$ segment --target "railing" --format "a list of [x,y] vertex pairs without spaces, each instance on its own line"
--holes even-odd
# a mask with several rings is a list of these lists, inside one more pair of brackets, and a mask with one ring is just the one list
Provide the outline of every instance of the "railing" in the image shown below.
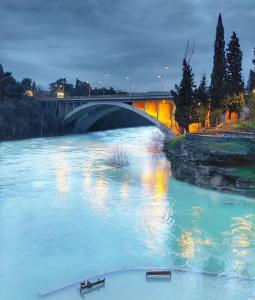
[[39,95],[41,96],[34,97],[34,100],[41,101],[76,101],[78,100],[83,101],[104,100],[108,100],[112,99],[119,100],[148,100],[152,99],[157,100],[166,99],[171,100],[170,95],[168,94],[152,93],[154,94],[144,93],[131,93],[133,94],[128,94],[122,95],[124,94],[104,95],[83,96],[72,96],[63,98],[59,98],[51,96]]

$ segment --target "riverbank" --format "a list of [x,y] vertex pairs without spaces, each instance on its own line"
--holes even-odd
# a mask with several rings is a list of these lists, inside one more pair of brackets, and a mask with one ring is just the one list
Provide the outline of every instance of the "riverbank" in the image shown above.
[[[0,141],[15,140],[39,137],[56,136],[75,133],[85,133],[84,129],[67,127],[65,126],[63,117],[59,116],[53,111],[45,109],[38,103],[33,101],[32,99],[18,99],[10,100],[0,100]],[[99,131],[113,129],[152,125],[149,121],[138,115],[130,111],[122,109],[119,109],[103,117],[90,127],[89,131]]]
[[40,105],[32,100],[28,99],[15,99],[11,100],[9,99],[0,101],[0,141],[10,140],[14,140],[30,138],[45,136],[49,136],[60,135],[64,133],[64,124],[62,119],[55,116],[53,113],[49,112],[42,111]]
[[246,132],[222,132],[215,135],[190,134],[177,137],[166,141],[164,148],[167,158],[171,161],[171,165],[173,176],[177,179],[203,187],[213,189],[222,192],[229,192],[255,198],[255,134]]

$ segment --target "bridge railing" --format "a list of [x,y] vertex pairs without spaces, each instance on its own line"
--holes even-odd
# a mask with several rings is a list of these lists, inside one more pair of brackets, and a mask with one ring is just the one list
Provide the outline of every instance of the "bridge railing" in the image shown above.
[[88,101],[99,100],[111,100],[109,99],[124,100],[126,99],[131,100],[148,100],[152,99],[157,100],[166,99],[171,100],[170,95],[171,94],[165,94],[163,95],[159,93],[160,94],[138,93],[133,93],[131,94],[122,94],[106,95],[102,95],[82,96],[73,96],[61,98],[59,98],[52,96],[47,96],[43,95],[34,97],[34,100],[41,101],[80,101],[84,100]]

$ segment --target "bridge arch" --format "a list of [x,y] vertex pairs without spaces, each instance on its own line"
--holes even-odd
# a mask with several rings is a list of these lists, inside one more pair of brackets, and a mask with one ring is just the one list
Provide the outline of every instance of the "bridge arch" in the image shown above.
[[141,110],[133,106],[122,102],[108,101],[98,101],[93,103],[92,102],[84,104],[74,109],[67,114],[65,118],[65,124],[70,124],[76,121],[81,118],[83,118],[83,122],[86,130],[87,130],[96,122],[101,118],[119,108],[125,109],[133,112],[141,116],[149,121],[154,125],[160,129],[166,136],[170,136],[174,135],[171,129],[164,125],[160,121]]

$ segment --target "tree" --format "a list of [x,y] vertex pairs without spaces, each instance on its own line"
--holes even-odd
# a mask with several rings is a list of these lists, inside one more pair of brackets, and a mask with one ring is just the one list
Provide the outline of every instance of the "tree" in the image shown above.
[[2,70],[0,78],[0,100],[9,99],[20,98],[21,96],[20,87],[19,85],[10,72],[3,72],[3,70]]
[[213,68],[211,76],[211,85],[210,89],[211,101],[211,106],[212,114],[215,118],[212,122],[218,124],[218,120],[224,106],[224,101],[226,94],[225,88],[226,70],[225,46],[224,33],[224,29],[221,14],[219,14],[217,27],[216,30],[216,37],[214,45],[214,49]]
[[254,70],[250,70],[248,81],[246,91],[247,89],[247,93],[252,94],[253,92],[254,90],[255,92],[255,72]]
[[82,81],[77,78],[76,81],[75,87],[74,90],[74,94],[77,96],[88,96],[90,92],[91,88],[90,84],[86,81]]
[[243,105],[243,99],[244,85],[242,77],[242,52],[240,46],[239,40],[234,31],[228,44],[227,52],[226,56],[227,60],[227,65],[226,88],[227,94],[226,103],[226,107],[229,112],[231,120],[231,112],[235,112],[240,115]]
[[197,116],[195,110],[196,104],[196,100],[194,91],[195,87],[194,80],[194,75],[191,67],[188,62],[186,58],[184,58],[182,67],[183,71],[182,79],[179,85],[175,85],[175,90],[171,90],[171,94],[174,100],[176,107],[175,118],[179,125],[180,129],[183,134],[184,130],[188,133],[189,131],[189,125],[195,121]]
[[254,66],[254,68],[250,70],[249,77],[247,85],[247,91],[250,95],[254,93],[255,95],[255,47],[254,49],[254,60],[253,58],[252,62]]
[[22,95],[27,96],[31,96],[32,94],[31,95],[32,89],[32,79],[26,78],[25,78],[20,82],[20,86]]
[[73,93],[74,89],[73,84],[68,83],[67,79],[65,78],[61,78],[52,83],[50,85],[51,94],[55,96],[57,96],[57,93],[64,93],[62,94],[66,97],[73,95]]
[[206,79],[206,75],[204,74],[200,82],[198,89],[196,89],[195,94],[197,106],[196,110],[197,112],[197,118],[198,120],[202,125],[204,127],[205,122],[207,115],[208,117],[209,105],[209,89],[207,86]]

